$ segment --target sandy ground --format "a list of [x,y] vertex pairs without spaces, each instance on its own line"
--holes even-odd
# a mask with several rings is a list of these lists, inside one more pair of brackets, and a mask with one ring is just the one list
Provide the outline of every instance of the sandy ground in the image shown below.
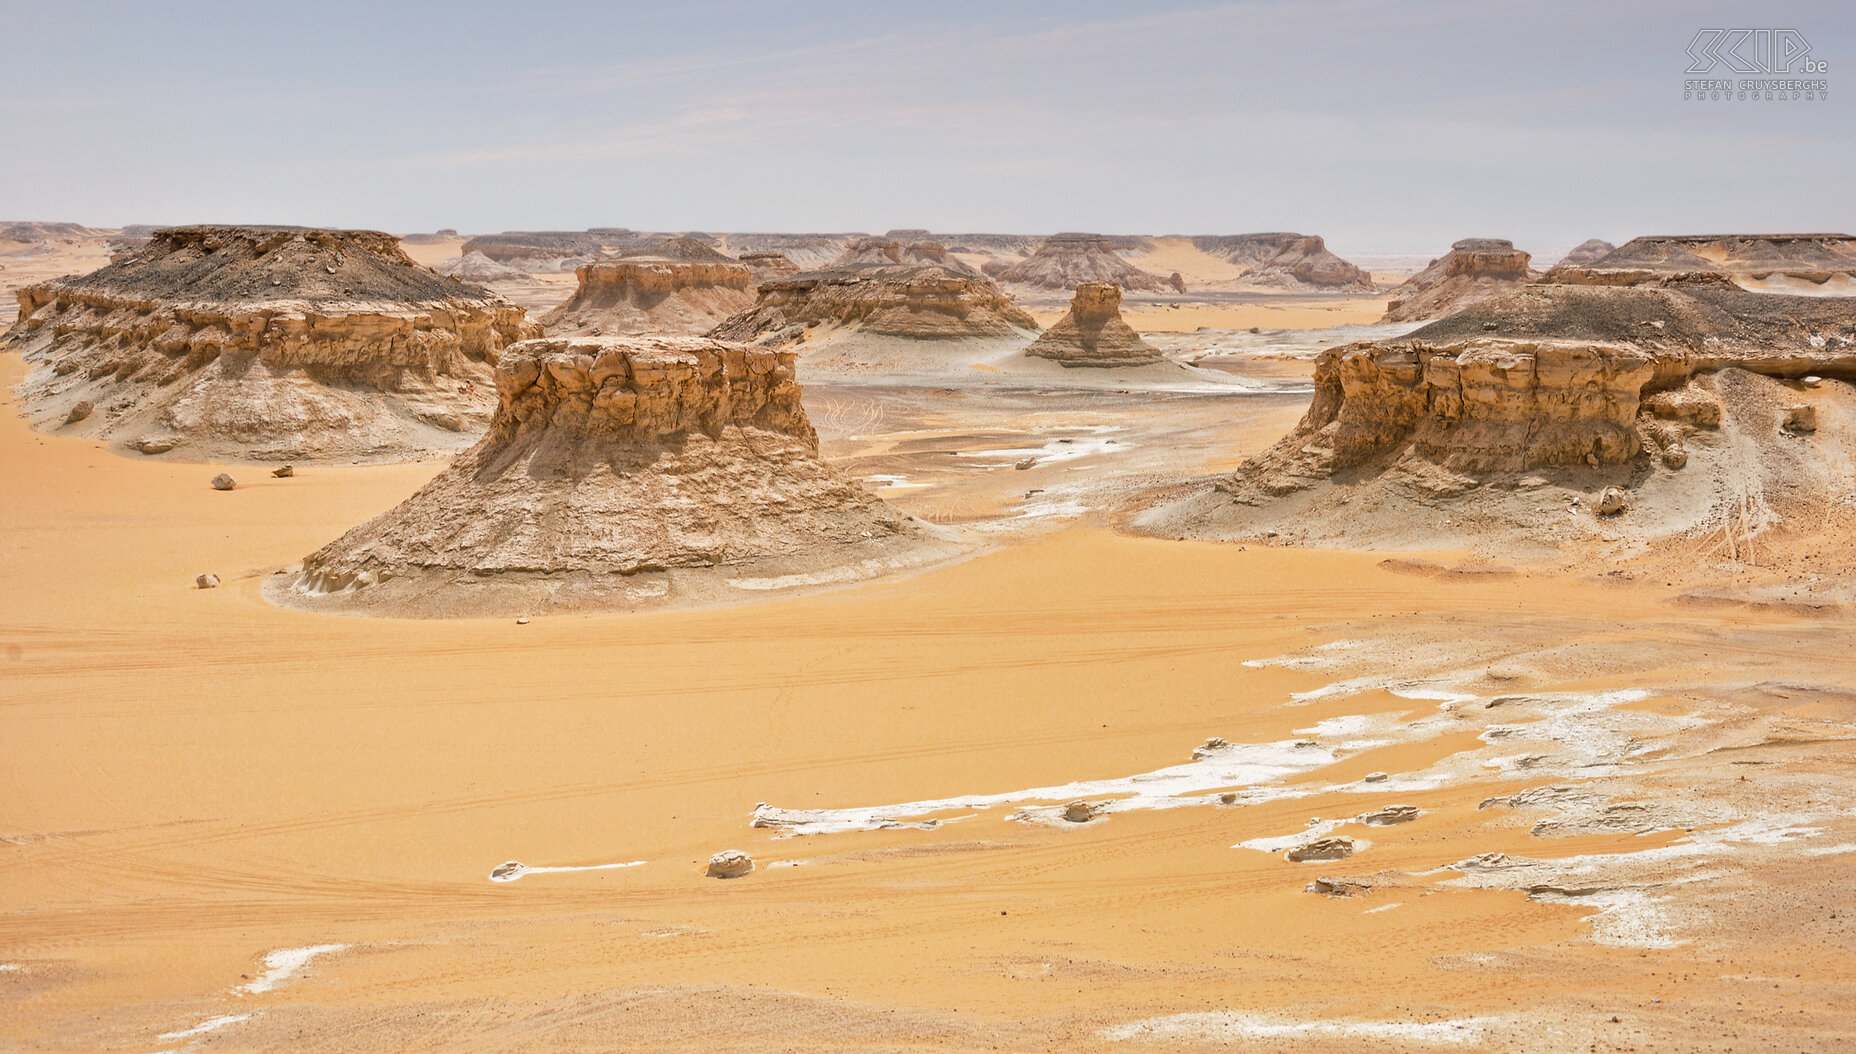
[[[1084,1050],[1842,1050],[1856,1039],[1851,1012],[1856,690],[1847,615],[1684,605],[1663,583],[1595,567],[1551,575],[1463,562],[1461,554],[1375,554],[1167,541],[1116,534],[1091,503],[1139,481],[1219,467],[1277,437],[1303,409],[1292,387],[1222,394],[893,389],[813,383],[806,397],[829,455],[906,510],[993,536],[988,554],[922,575],[793,600],[702,612],[435,623],[326,617],[272,608],[258,594],[267,575],[416,489],[438,466],[329,467],[213,492],[215,466],[148,463],[31,430],[0,406],[0,743],[0,1050]],[[1284,851],[1325,835],[1353,839],[1351,858],[1295,864]],[[731,882],[703,877],[711,853],[751,852],[757,870]],[[1383,826],[1354,819],[1393,804],[1416,807],[1412,821]],[[1074,799],[1108,804],[1088,823],[1057,816]],[[492,883],[489,872],[509,859],[543,870]],[[1031,444],[1040,463],[1018,471],[1006,455]],[[24,371],[10,355],[0,365],[8,392]]]
[[[1142,334],[1191,332],[1201,329],[1224,330],[1246,330],[1253,327],[1272,328],[1316,329],[1344,325],[1365,325],[1378,322],[1385,312],[1384,296],[1321,297],[1277,296],[1258,294],[1246,303],[1123,303],[1123,319]],[[1068,309],[1062,304],[1032,303],[1025,308],[1046,329]]]

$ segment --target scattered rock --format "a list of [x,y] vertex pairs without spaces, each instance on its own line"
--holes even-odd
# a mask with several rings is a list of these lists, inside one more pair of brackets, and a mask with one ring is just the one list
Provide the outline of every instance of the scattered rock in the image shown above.
[[1363,778],[1363,782],[1371,783],[1384,782],[1389,778],[1387,773],[1377,771],[1366,774]]
[[1106,807],[1105,803],[1082,800],[1067,803],[1062,814],[1064,820],[1074,823],[1085,823],[1104,813]]
[[204,573],[196,576],[196,589],[208,589],[217,588],[220,584],[220,580],[217,575],[210,573]]
[[1017,461],[1013,467],[1017,470],[1027,470],[1035,466],[1039,460],[1037,456],[1031,456]]
[[1372,891],[1372,884],[1358,879],[1321,877],[1305,885],[1305,892],[1338,897],[1350,897],[1363,895]]
[[91,416],[94,411],[94,406],[92,402],[85,400],[78,402],[72,406],[66,416],[66,424],[79,422]]
[[292,465],[285,465],[271,471],[271,475],[275,478],[290,478],[294,476],[294,470]]
[[175,445],[174,441],[165,437],[145,436],[136,440],[132,445],[134,449],[146,455],[152,455],[166,452],[173,449]]
[[1785,407],[1782,426],[1785,431],[1796,433],[1808,433],[1815,432],[1817,428],[1817,415],[1815,407],[1809,404],[1800,404]]
[[220,491],[230,491],[236,488],[237,484],[235,479],[230,474],[222,473],[215,476],[210,482],[213,489]]
[[1597,514],[1601,516],[1613,516],[1621,514],[1632,507],[1633,501],[1629,491],[1617,486],[1607,486],[1599,497],[1596,508]]
[[1388,826],[1412,821],[1418,818],[1422,811],[1418,807],[1409,805],[1391,805],[1370,813],[1362,814],[1359,818],[1361,822],[1374,826]]
[[518,861],[512,860],[495,867],[490,873],[489,878],[493,881],[507,881],[519,876],[527,870],[525,865]]
[[1352,855],[1355,851],[1355,844],[1351,839],[1343,837],[1325,837],[1289,850],[1286,855],[1286,859],[1292,862],[1316,862],[1338,860]]
[[707,866],[706,875],[713,878],[724,879],[732,879],[745,876],[754,870],[754,862],[747,853],[737,850],[726,850],[713,855]]
[[1238,796],[1237,792],[1224,792],[1219,795],[1219,803],[1227,805],[1237,804]]
[[521,625],[525,625],[530,624],[531,620],[529,616],[524,615],[516,618],[516,624]]

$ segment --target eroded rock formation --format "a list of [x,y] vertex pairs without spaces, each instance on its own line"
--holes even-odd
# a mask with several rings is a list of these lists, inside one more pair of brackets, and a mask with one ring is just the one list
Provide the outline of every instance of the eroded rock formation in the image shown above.
[[1037,323],[984,277],[956,273],[938,265],[896,264],[840,268],[771,279],[761,284],[755,306],[719,325],[711,334],[720,339],[750,341],[798,339],[811,325],[830,324],[869,334],[927,340],[947,340],[1028,335],[1037,331]]
[[1594,238],[1581,243],[1565,255],[1555,266],[1574,266],[1593,263],[1615,250],[1616,246],[1606,241]]
[[144,449],[163,447],[191,455],[307,460],[319,458],[388,459],[463,445],[487,420],[495,404],[491,368],[504,345],[540,332],[517,306],[416,265],[386,233],[273,227],[196,226],[161,230],[140,250],[89,275],[60,279],[19,291],[20,316],[3,341],[34,365],[23,390],[28,414],[39,427],[53,427],[78,401],[91,401],[98,412],[71,429]]
[[847,245],[845,251],[829,265],[829,269],[838,269],[911,264],[935,265],[965,276],[977,276],[978,272],[950,254],[943,245],[927,239],[924,232],[903,232],[912,234],[919,233],[925,237],[916,240],[900,240],[892,236],[856,240]]
[[738,257],[738,261],[749,268],[755,286],[775,278],[783,278],[799,272],[799,266],[782,253],[774,251],[755,251],[743,253]]
[[1367,293],[1376,291],[1371,276],[1360,268],[1329,251],[1321,237],[1290,232],[1277,232],[1224,236],[1200,236],[1191,239],[1194,246],[1207,254],[1245,267],[1243,280],[1246,284],[1275,288]]
[[1115,367],[1148,365],[1165,361],[1164,354],[1145,342],[1120,316],[1121,290],[1110,283],[1085,283],[1077,288],[1069,310],[1056,323],[1024,350],[1027,356],[1052,359],[1067,367]]
[[1842,295],[1856,294],[1856,238],[1841,234],[1786,234],[1782,235],[1716,235],[1639,237],[1594,260],[1574,261],[1570,257],[1548,273],[1547,280],[1560,283],[1631,285],[1679,282],[1692,275],[1721,275],[1749,289],[1771,288],[1779,292],[1826,292]]
[[724,320],[753,305],[755,297],[751,269],[702,245],[670,246],[670,257],[640,256],[594,262],[576,269],[578,288],[570,300],[542,319],[550,334],[612,335],[654,333],[697,335],[708,331]]
[[1515,249],[1511,241],[1500,239],[1469,238],[1454,243],[1450,252],[1435,261],[1394,290],[1383,322],[1410,322],[1443,317],[1479,301],[1513,288],[1529,280],[1529,253]]
[[1000,281],[1046,289],[1073,289],[1085,283],[1110,283],[1124,290],[1161,292],[1174,290],[1164,277],[1137,268],[1115,252],[1111,239],[1096,234],[1062,233],[1047,238],[1030,257],[1019,263],[1000,269],[996,276]]
[[321,607],[421,614],[512,613],[549,608],[690,602],[775,588],[850,580],[943,555],[952,549],[932,528],[903,516],[818,460],[816,436],[802,409],[792,354],[690,337],[544,338],[509,347],[497,367],[498,410],[485,437],[407,501],[307,558],[301,574],[276,599]]
[[478,284],[494,281],[528,283],[538,281],[525,271],[496,262],[480,252],[473,251],[458,258],[444,261],[434,268],[440,273],[467,283]]

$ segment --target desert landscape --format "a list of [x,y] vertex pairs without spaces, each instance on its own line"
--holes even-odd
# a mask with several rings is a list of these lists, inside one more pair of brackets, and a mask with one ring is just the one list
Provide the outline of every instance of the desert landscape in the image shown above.
[[[885,182],[879,223],[853,231],[854,178],[794,213],[785,172],[748,151],[733,197],[691,184],[735,230],[672,229],[643,197],[574,209],[602,226],[498,230],[436,179],[419,189],[458,215],[385,230],[227,189],[222,216],[161,224],[177,207],[87,184],[97,207],[57,213],[59,180],[7,202],[0,241],[0,744],[0,1052],[543,1051],[861,1052],[1844,1051],[1856,1044],[1856,662],[1856,238],[1836,211],[1692,211],[1685,231],[1586,205],[1545,228],[1512,197],[1471,209],[1472,176],[1415,237],[1282,204],[1313,167],[1244,202],[1257,232],[1178,234],[1170,207],[1067,197],[1068,230],[1021,193],[954,210]],[[665,65],[575,93],[705,83],[750,60],[703,54],[693,81]],[[1227,13],[1168,29],[1176,49],[1264,16]],[[1015,150],[907,162],[951,180]],[[1161,121],[1140,151],[1175,167],[1188,140]],[[895,52],[962,66],[961,53],[884,37]],[[485,189],[492,216],[560,216]],[[1110,20],[1105,46],[1146,41],[1147,21]],[[1322,171],[1319,180],[1363,194],[1381,175]],[[921,116],[866,78],[879,113]],[[522,164],[517,148],[437,169]],[[1231,211],[1179,191],[1217,232]],[[869,48],[846,43],[833,85]],[[619,157],[659,157],[643,133]],[[733,129],[725,106],[690,124]]]

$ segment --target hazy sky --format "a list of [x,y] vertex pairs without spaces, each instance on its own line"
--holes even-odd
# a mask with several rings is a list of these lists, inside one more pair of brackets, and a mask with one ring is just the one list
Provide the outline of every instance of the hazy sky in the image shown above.
[[[0,0],[0,219],[67,219],[97,225],[218,221],[477,231],[614,226],[659,230],[888,230],[1161,233],[1316,232],[1342,250],[1435,252],[1462,235],[1506,236],[1537,250],[1642,233],[1856,229],[1855,4],[1452,0],[1235,3],[960,2],[533,2],[103,3]],[[1701,27],[1795,27],[1828,66],[1829,102],[1683,103],[1688,43]]]

